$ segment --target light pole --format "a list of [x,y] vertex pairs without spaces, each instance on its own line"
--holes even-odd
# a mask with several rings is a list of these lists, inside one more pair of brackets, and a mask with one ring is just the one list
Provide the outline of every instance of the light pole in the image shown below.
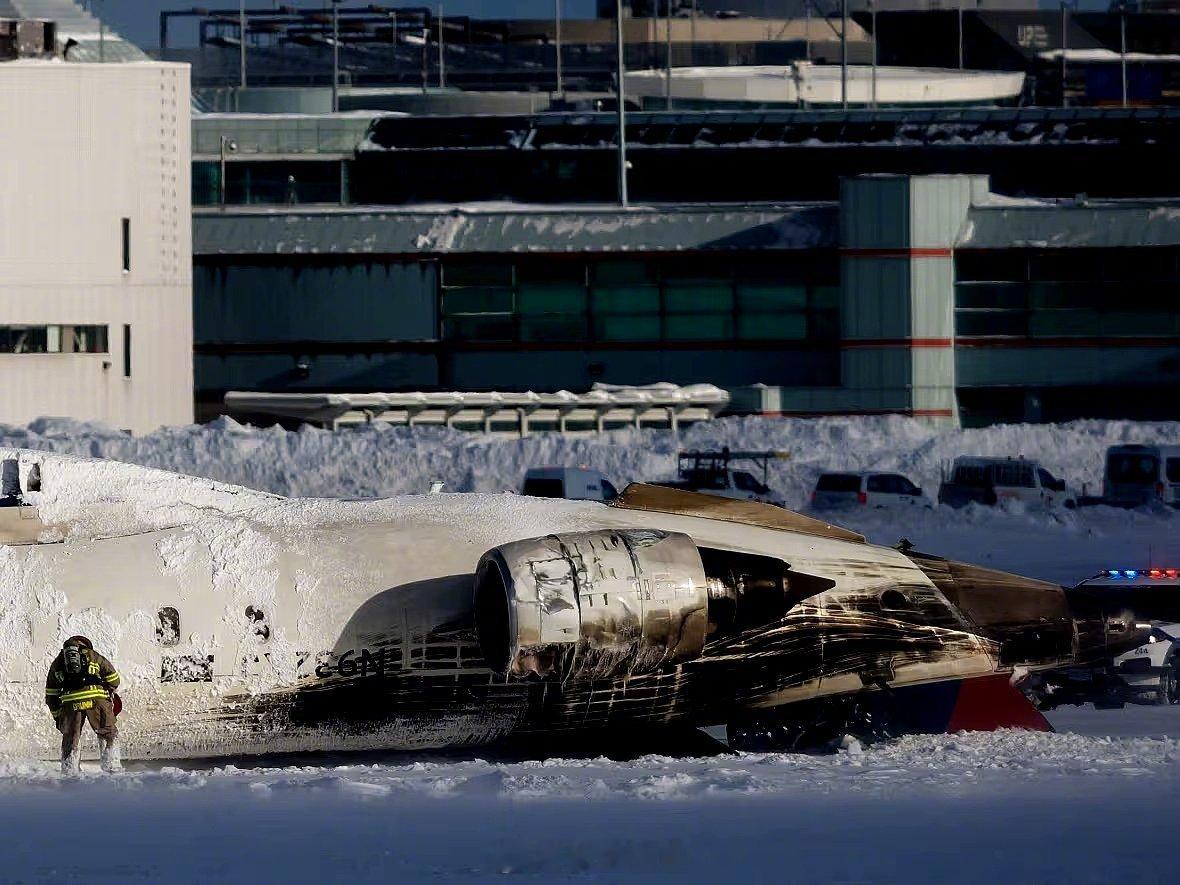
[[843,109],[848,109],[848,52],[847,39],[848,11],[847,0],[841,0],[841,28],[840,39],[841,61],[841,104]]
[[665,28],[666,32],[665,37],[665,66],[666,70],[665,87],[665,110],[671,110],[672,106],[672,39],[671,35],[672,17],[672,0],[665,0]]
[[247,34],[247,23],[246,0],[241,0],[239,14],[240,62],[240,88],[244,89],[247,85],[247,50],[246,46]]
[[1066,0],[1061,1],[1061,64],[1060,68],[1061,86],[1061,106],[1066,107],[1068,103],[1067,98],[1067,65],[1068,43],[1068,9]]
[[963,28],[964,24],[963,17],[963,4],[964,0],[959,0],[957,7],[957,27],[958,49],[958,69],[964,70],[964,39]]
[[226,182],[227,162],[227,153],[237,152],[237,144],[224,134],[220,136],[219,192],[219,203],[223,211],[226,205],[227,184]]
[[617,88],[616,92],[617,102],[617,164],[618,195],[620,206],[628,207],[628,194],[625,119],[625,96],[624,75],[625,69],[623,23],[623,0],[616,0],[616,72]]
[[556,85],[556,93],[559,97],[564,94],[563,83],[562,60],[562,9],[561,0],[554,0],[555,8],[555,63]]
[[394,10],[390,11],[391,25],[391,38],[392,68],[395,82],[401,82],[398,78],[399,69],[398,50],[398,41],[397,12]]
[[332,73],[331,108],[333,113],[337,113],[339,109],[339,26],[338,15],[340,0],[332,0]]
[[877,108],[877,89],[878,55],[877,29],[876,24],[877,9],[875,0],[868,0],[871,19],[872,38],[871,57],[871,105],[874,110]]
[[1124,108],[1128,106],[1127,56],[1126,35],[1126,0],[1120,0],[1119,6],[1120,16],[1120,54],[1121,76],[1121,103]]
[[443,5],[440,3],[438,7],[438,57],[439,79],[439,89],[445,88],[445,57],[444,12]]

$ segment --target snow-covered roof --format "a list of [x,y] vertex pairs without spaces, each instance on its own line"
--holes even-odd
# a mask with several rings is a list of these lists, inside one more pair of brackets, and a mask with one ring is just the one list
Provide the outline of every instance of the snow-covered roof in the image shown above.
[[1125,248],[1180,245],[1180,201],[1156,200],[1127,200],[1091,201],[1079,199],[1071,201],[990,202],[973,206],[956,247],[970,249],[1039,248]]
[[231,391],[224,396],[227,410],[239,414],[265,414],[330,425],[373,422],[420,424],[485,424],[505,417],[518,419],[522,411],[536,422],[639,421],[648,418],[671,419],[673,412],[687,421],[712,419],[729,403],[729,393],[711,384],[680,385],[660,383],[646,386],[596,385],[588,392],[468,392],[458,391],[383,393],[276,393]]
[[210,209],[194,211],[194,251],[195,255],[527,253],[705,251],[732,249],[807,249],[836,247],[837,211],[835,204],[695,205],[627,207],[496,203],[488,204],[394,207],[302,207]]

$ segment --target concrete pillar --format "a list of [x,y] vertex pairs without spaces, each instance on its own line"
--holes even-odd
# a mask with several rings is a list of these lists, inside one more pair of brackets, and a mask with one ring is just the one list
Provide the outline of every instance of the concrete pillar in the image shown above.
[[842,180],[840,209],[842,382],[853,412],[907,414],[951,425],[959,424],[955,385],[954,330],[954,245],[966,220],[971,201],[987,194],[988,180],[983,176],[927,176],[875,175]]

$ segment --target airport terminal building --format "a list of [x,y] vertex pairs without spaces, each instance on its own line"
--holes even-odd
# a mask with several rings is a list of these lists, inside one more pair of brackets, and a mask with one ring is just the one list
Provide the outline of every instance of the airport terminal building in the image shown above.
[[785,415],[898,413],[967,424],[1088,417],[1174,418],[1180,383],[1180,201],[1017,198],[993,193],[986,175],[888,175],[845,176],[837,200],[749,204],[647,204],[626,208],[600,204],[268,205],[198,207],[194,219],[195,365],[199,414],[216,414],[226,391],[585,390],[595,383],[710,382],[730,390],[732,411]]

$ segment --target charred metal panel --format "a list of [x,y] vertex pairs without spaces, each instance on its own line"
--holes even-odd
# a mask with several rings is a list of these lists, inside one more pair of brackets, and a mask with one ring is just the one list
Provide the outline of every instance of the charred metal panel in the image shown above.
[[1001,664],[1043,665],[1065,661],[1075,653],[1075,630],[1074,617],[1063,588],[1058,585],[981,567],[920,554],[909,554],[911,558],[942,591],[956,608],[984,635],[1000,643]]
[[479,562],[475,585],[476,623],[484,656],[493,668],[515,677],[561,677],[568,680],[628,676],[697,657],[704,647],[707,619],[706,577],[695,545],[685,534],[635,529],[568,534],[512,543],[489,551]]
[[863,543],[865,539],[863,535],[779,507],[754,501],[747,501],[641,483],[630,483],[611,505],[622,509],[647,511],[741,523],[768,528],[795,532],[838,540]]

